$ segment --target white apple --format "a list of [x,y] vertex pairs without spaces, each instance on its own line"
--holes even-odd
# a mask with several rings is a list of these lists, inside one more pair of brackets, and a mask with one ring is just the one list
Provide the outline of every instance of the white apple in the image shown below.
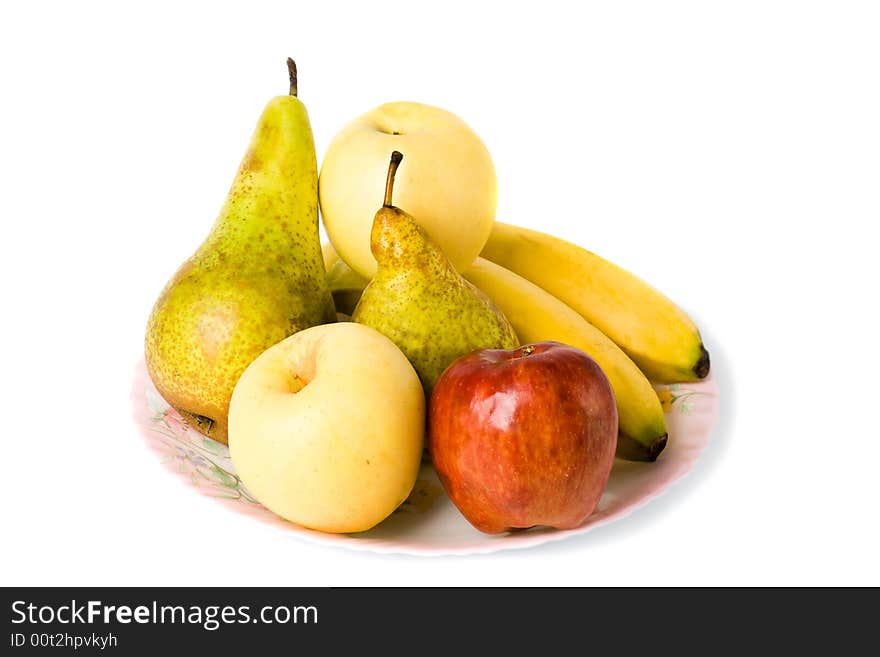
[[412,490],[419,469],[425,431],[425,400],[422,385],[408,360],[390,340],[373,328],[349,322],[321,325],[298,332],[266,350],[245,370],[233,391],[229,413],[229,447],[232,461],[245,486],[262,504],[285,519],[305,527],[328,532],[355,532],[369,529],[390,515]]
[[405,155],[394,185],[394,204],[415,218],[458,270],[463,270],[473,262],[487,241],[495,218],[497,203],[497,179],[492,159],[482,140],[462,119],[444,109],[412,102],[395,102],[382,105],[353,120],[334,137],[324,156],[319,179],[319,198],[325,229],[339,256],[355,271],[370,279],[376,272],[376,262],[370,250],[370,233],[375,212],[382,206],[390,154],[396,149]]

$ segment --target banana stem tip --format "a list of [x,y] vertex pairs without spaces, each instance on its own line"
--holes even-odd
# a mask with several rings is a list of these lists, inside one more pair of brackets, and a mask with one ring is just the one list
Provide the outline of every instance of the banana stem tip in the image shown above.
[[695,374],[699,379],[703,379],[709,374],[710,368],[710,357],[708,352],[701,343],[700,348],[701,352],[698,361],[694,367],[693,370]]

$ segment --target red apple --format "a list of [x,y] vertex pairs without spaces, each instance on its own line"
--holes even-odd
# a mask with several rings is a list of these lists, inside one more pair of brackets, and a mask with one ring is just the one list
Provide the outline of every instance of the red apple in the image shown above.
[[433,464],[450,499],[471,524],[485,533],[500,533],[510,529],[541,525],[564,529],[577,527],[593,512],[608,482],[617,444],[618,418],[612,387],[599,365],[582,350],[555,342],[539,342],[510,350],[482,349],[460,357],[443,372],[432,393],[429,409],[429,447]]

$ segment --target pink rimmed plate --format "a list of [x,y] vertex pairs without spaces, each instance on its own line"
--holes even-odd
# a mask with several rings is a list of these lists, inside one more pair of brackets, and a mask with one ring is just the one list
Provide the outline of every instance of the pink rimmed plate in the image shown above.
[[708,443],[711,432],[718,419],[718,389],[711,376],[702,382],[657,387],[666,412],[669,437],[667,447],[655,463],[638,463],[616,460],[608,485],[597,509],[580,527],[570,530],[536,529],[495,536],[482,534],[469,524],[446,496],[431,466],[423,465],[416,485],[408,500],[387,519],[371,530],[355,534],[329,534],[307,529],[281,519],[257,502],[248,492],[236,474],[226,446],[206,438],[186,426],[177,412],[157,393],[142,362],[136,368],[132,394],[135,421],[146,443],[165,467],[188,482],[194,492],[213,498],[233,512],[243,514],[274,527],[281,533],[319,544],[374,552],[425,555],[477,554],[534,546],[586,533],[593,528],[623,517],[658,496],[674,482],[689,472]]

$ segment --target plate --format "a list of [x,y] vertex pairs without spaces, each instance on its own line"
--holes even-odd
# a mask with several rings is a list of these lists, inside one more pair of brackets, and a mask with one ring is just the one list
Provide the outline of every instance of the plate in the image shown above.
[[657,386],[666,415],[669,438],[667,446],[655,463],[639,463],[616,460],[606,489],[596,510],[578,528],[567,530],[536,528],[499,535],[484,535],[469,524],[446,496],[432,467],[424,463],[412,494],[391,516],[370,531],[353,534],[330,534],[307,529],[281,519],[256,501],[237,476],[226,446],[203,436],[185,425],[181,417],[156,391],[142,361],[136,368],[132,392],[134,418],[144,440],[163,466],[188,482],[192,491],[212,498],[232,512],[248,516],[289,536],[324,545],[383,553],[399,553],[415,555],[456,555],[485,553],[534,546],[583,534],[598,526],[621,518],[655,498],[691,469],[708,443],[711,432],[718,419],[718,389],[711,376],[698,383]]

